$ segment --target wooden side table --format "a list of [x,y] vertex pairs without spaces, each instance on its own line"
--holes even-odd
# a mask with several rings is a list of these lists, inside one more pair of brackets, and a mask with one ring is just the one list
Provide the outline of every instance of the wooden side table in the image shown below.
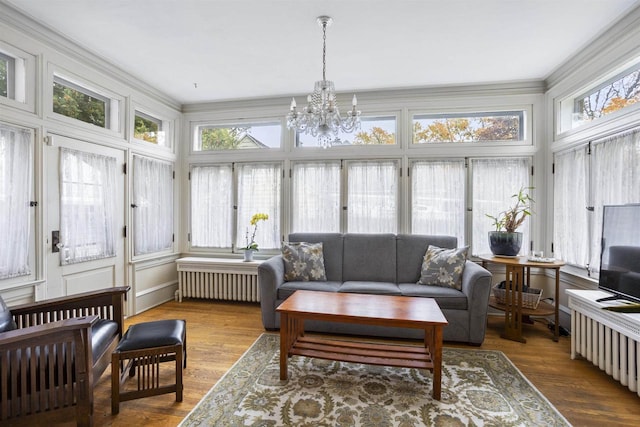
[[[565,263],[561,261],[545,262],[539,262],[529,261],[527,257],[503,257],[491,255],[480,255],[483,267],[488,263],[504,265],[506,270],[505,275],[505,304],[498,303],[494,296],[490,296],[490,307],[505,311],[505,328],[501,336],[503,338],[526,343],[526,339],[522,335],[522,316],[541,316],[554,315],[555,322],[554,339],[557,343],[559,335],[559,306],[558,302],[559,294],[559,270]],[[555,270],[555,292],[553,305],[541,301],[536,309],[530,309],[522,307],[522,291],[525,283],[530,284],[530,267]]]

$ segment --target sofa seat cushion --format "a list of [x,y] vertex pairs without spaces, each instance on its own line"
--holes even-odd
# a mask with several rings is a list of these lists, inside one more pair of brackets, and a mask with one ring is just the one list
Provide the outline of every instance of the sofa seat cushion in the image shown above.
[[401,295],[401,292],[396,283],[387,282],[365,281],[345,281],[339,289],[339,292],[352,293],[374,294],[383,295]]
[[95,363],[99,357],[103,354],[105,350],[110,344],[115,336],[117,336],[118,330],[118,325],[115,321],[107,319],[98,319],[92,326],[92,347],[93,363]]
[[401,292],[401,295],[406,296],[429,297],[435,299],[441,309],[468,310],[468,300],[466,295],[461,291],[449,287],[431,286],[427,286],[414,283],[402,283],[397,286]]
[[337,292],[342,284],[341,282],[329,281],[293,281],[289,282],[285,282],[277,288],[277,300],[283,300],[289,297],[297,290],[309,290],[316,291]]

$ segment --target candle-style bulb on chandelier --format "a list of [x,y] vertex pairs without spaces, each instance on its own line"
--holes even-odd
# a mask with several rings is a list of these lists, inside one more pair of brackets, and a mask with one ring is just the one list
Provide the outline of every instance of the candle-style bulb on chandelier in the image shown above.
[[316,19],[323,32],[323,47],[322,58],[323,68],[321,81],[316,81],[313,93],[307,96],[307,105],[299,111],[294,97],[291,101],[290,111],[287,115],[287,127],[295,129],[300,134],[305,133],[318,138],[319,145],[326,148],[340,142],[339,135],[340,131],[349,133],[360,128],[360,117],[361,113],[357,108],[357,99],[354,94],[352,101],[352,109],[348,111],[344,117],[341,116],[337,103],[334,82],[326,80],[326,29],[332,22],[332,18],[325,16],[321,16]]

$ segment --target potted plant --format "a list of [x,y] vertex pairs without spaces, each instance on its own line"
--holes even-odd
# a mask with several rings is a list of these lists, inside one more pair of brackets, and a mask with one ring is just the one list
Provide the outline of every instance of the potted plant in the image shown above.
[[253,231],[251,235],[251,239],[249,239],[249,228],[246,229],[245,239],[246,245],[240,249],[244,250],[244,261],[253,261],[253,252],[258,250],[258,245],[255,241],[255,237],[257,230],[258,222],[269,218],[268,214],[264,213],[257,213],[252,216],[250,221],[250,225],[253,226]]
[[527,192],[534,187],[521,187],[517,194],[511,197],[516,201],[511,207],[495,216],[485,214],[492,219],[495,230],[489,232],[489,242],[491,251],[494,255],[513,256],[517,256],[522,245],[522,233],[515,231],[520,227],[527,217],[531,215],[531,206],[534,201]]

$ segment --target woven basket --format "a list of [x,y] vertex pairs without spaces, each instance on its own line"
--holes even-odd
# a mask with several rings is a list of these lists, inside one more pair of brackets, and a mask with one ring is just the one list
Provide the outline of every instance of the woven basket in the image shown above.
[[[529,287],[526,292],[522,292],[522,307],[529,309],[537,309],[542,295],[542,289],[533,288]],[[503,288],[499,288],[500,283],[492,288],[496,301],[501,304],[505,304],[505,300],[506,290]]]

